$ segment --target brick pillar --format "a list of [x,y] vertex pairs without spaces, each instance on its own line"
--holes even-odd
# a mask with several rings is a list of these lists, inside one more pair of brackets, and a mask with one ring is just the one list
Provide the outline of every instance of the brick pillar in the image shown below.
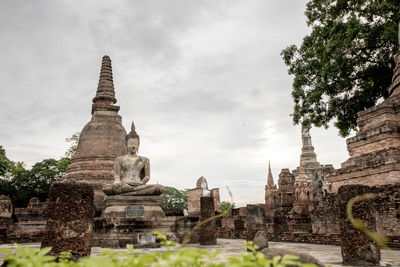
[[[213,245],[217,244],[216,233],[216,225],[215,220],[213,220],[209,222],[200,227],[200,238],[199,236],[200,245]],[[200,222],[201,222],[215,215],[214,201],[213,197],[201,197],[200,200]]]
[[[354,197],[367,193],[371,193],[371,189],[369,186],[354,184],[356,185],[346,185],[339,188],[338,193],[338,208],[340,224],[341,250],[344,265],[354,265],[363,266],[379,264],[380,258],[380,248],[376,243],[372,241],[362,232],[354,228],[348,218],[346,211],[347,202]],[[352,209],[353,217],[356,218],[361,219],[369,230],[376,231],[376,227],[375,212],[373,206],[373,200],[364,200],[366,201],[361,201],[354,204]]]
[[246,208],[246,240],[249,241],[253,241],[255,234],[259,231],[267,231],[267,223],[265,213],[265,209],[263,206],[257,205],[247,205]]
[[91,238],[93,226],[94,210],[94,194],[93,187],[87,183],[68,181],[60,181],[52,184],[50,188],[47,215],[47,221],[44,236],[40,247],[52,247],[50,254],[57,255],[63,251],[71,252],[72,256],[85,256],[90,255],[91,249]]

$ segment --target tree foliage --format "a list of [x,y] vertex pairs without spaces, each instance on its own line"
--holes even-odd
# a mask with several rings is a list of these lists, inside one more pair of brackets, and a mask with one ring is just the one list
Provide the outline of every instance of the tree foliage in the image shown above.
[[[50,185],[55,181],[59,179],[65,174],[66,170],[70,163],[70,157],[67,156],[57,160],[51,158],[43,160],[34,164],[31,169],[25,169],[23,162],[14,162],[7,157],[5,149],[0,145],[0,195],[6,195],[10,197],[12,202],[15,207],[26,207],[31,197],[38,197],[41,201],[45,201],[48,196]],[[78,139],[79,139],[79,132],[70,137],[65,140],[73,143],[66,153],[66,155],[71,155],[75,152]]]
[[25,207],[31,197],[37,197],[42,201],[46,200],[50,186],[53,182],[61,178],[65,174],[66,164],[65,162],[69,162],[69,158],[63,158],[59,160],[51,159],[45,159],[42,161],[37,163],[29,170],[25,169],[22,163],[14,163],[9,171],[11,179],[0,175],[0,195],[8,195],[11,199],[12,202],[15,207]]
[[400,0],[387,0],[383,1],[369,0],[312,0],[307,3],[306,11],[307,23],[312,29],[310,35],[305,36],[300,47],[293,45],[289,46],[281,52],[284,61],[288,68],[288,73],[294,76],[292,96],[294,100],[293,122],[297,124],[301,122],[303,126],[310,127],[311,125],[328,127],[328,123],[332,120],[337,120],[334,124],[339,130],[340,135],[347,136],[352,129],[356,129],[357,112],[373,107],[381,97],[387,98],[394,66],[393,55],[398,49],[397,36],[400,13]]
[[70,137],[65,139],[66,142],[71,144],[70,145],[70,146],[65,153],[65,157],[70,158],[75,154],[79,140],[80,132],[76,132]]
[[10,171],[13,165],[13,163],[6,155],[6,153],[5,148],[4,150],[2,146],[0,146],[0,177],[5,177]]
[[235,203],[232,203],[227,201],[223,201],[219,204],[221,205],[221,209],[222,213],[223,213],[228,210],[231,209],[235,208]]
[[185,190],[179,190],[175,188],[171,187],[165,187],[165,190],[162,196],[163,196],[162,203],[162,207],[167,208],[187,208],[188,202],[187,191]]

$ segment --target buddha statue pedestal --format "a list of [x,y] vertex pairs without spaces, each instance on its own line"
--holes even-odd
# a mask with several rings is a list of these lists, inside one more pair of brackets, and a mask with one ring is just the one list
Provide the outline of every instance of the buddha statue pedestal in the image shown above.
[[163,185],[153,184],[147,184],[150,178],[150,164],[148,159],[136,154],[139,144],[139,137],[135,131],[133,123],[132,128],[126,138],[128,154],[116,158],[114,168],[114,184],[103,185],[103,192],[107,195],[105,201],[106,207],[100,218],[95,218],[94,225],[94,233],[92,239],[92,246],[109,247],[120,247],[124,248],[128,244],[133,244],[135,248],[142,247],[159,247],[155,235],[151,233],[156,231],[166,235],[168,239],[177,241],[187,234],[194,225],[189,219],[175,216],[166,216],[161,208],[162,196],[164,189]]
[[128,244],[134,244],[134,248],[143,247],[148,247],[152,248],[161,246],[156,242],[155,235],[152,234],[153,231],[158,231],[166,235],[171,239],[176,239],[175,235],[171,232],[175,223],[175,217],[166,216],[161,208],[162,197],[159,195],[136,196],[124,195],[111,195],[106,197],[106,208],[103,213],[101,218],[95,218],[95,233],[93,239],[92,246],[109,247],[119,247],[124,248]]
[[161,208],[162,197],[157,195],[153,196],[141,196],[119,195],[106,196],[106,208],[103,213],[102,217],[110,218],[117,217],[140,217],[147,218],[165,216],[164,212]]

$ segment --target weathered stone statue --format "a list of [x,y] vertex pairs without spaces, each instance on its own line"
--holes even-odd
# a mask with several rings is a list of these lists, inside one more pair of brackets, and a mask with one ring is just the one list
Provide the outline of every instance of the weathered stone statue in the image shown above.
[[105,185],[103,187],[103,192],[107,195],[117,195],[119,194],[136,196],[145,195],[161,195],[164,191],[164,187],[161,185],[147,184],[150,178],[150,163],[148,158],[137,155],[138,147],[139,149],[140,139],[137,133],[136,133],[134,124],[132,121],[131,132],[126,137],[126,142],[128,154],[116,158],[114,166],[114,183]]
[[11,218],[12,214],[13,207],[10,199],[8,196],[0,195],[0,218]]

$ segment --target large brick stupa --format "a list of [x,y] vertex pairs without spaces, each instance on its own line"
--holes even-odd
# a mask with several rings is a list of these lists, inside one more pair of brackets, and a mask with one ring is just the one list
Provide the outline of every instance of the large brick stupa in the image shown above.
[[118,115],[119,107],[115,105],[116,102],[111,63],[109,56],[104,56],[102,60],[101,72],[96,94],[92,101],[92,118],[84,127],[80,135],[76,153],[72,156],[71,163],[63,179],[67,179],[81,181],[86,181],[94,186],[95,193],[94,198],[96,210],[100,211],[105,207],[104,200],[105,196],[101,189],[102,185],[112,183],[114,179],[113,171],[114,161],[116,157],[123,155],[127,153],[125,142],[126,131],[122,125],[122,117]]

